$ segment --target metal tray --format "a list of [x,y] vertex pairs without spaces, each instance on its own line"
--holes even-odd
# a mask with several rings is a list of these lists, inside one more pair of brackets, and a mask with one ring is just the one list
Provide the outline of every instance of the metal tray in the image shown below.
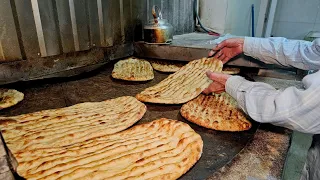
[[[25,94],[25,98],[22,102],[11,108],[0,111],[0,115],[7,116],[33,112],[46,109],[60,108],[83,102],[94,101],[100,101],[126,95],[134,96],[141,91],[146,88],[156,84],[167,77],[168,73],[160,73],[155,71],[155,76],[154,80],[143,82],[132,82],[116,80],[111,77],[111,73],[113,68],[113,62],[97,70],[83,75],[70,78],[59,78],[47,80],[41,80],[30,82],[21,82],[6,86],[8,88],[15,88]],[[225,165],[233,159],[246,145],[252,138],[259,124],[253,122],[253,126],[249,131],[241,132],[223,132],[207,129],[194,124],[187,121],[181,116],[179,112],[181,105],[167,105],[151,104],[147,104],[147,112],[141,120],[136,124],[141,124],[147,122],[163,117],[182,121],[188,123],[196,132],[200,134],[204,142],[203,154],[200,160],[196,163],[194,167],[179,179],[205,179],[212,175],[217,170]]]

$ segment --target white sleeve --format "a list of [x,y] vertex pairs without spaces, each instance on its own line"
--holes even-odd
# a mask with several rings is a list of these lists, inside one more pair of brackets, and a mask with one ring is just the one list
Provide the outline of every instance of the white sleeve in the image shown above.
[[305,70],[316,70],[320,69],[320,39],[316,39],[316,40],[312,42],[297,40],[290,40],[283,38],[258,38],[246,37],[244,43],[244,48],[243,50],[245,55],[251,56],[264,62],[268,64],[277,64],[285,66],[289,66],[294,67]]
[[237,100],[239,107],[243,109],[251,118],[259,122],[266,123],[270,123],[307,133],[320,134],[320,72],[306,76],[303,80],[306,90],[301,90],[294,87],[290,87],[284,90],[277,90],[271,86],[265,83],[253,82],[248,81],[239,76],[234,76],[228,79],[226,85],[226,91]]

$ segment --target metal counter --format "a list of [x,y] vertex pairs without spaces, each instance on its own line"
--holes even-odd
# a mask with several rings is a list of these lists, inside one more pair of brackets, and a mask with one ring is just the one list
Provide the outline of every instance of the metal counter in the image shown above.
[[[225,173],[221,169],[229,168],[228,172],[232,172],[234,165],[243,161],[240,159],[247,159],[253,155],[250,152],[256,153],[255,160],[252,165],[261,165],[265,169],[259,177],[265,177],[272,174],[275,179],[280,179],[287,149],[289,144],[289,132],[279,128],[275,132],[273,126],[267,129],[263,128],[258,128],[259,124],[254,122],[252,127],[249,131],[241,132],[223,132],[211,130],[198,126],[189,122],[182,118],[179,112],[181,105],[169,105],[147,104],[147,112],[137,124],[148,122],[162,117],[179,120],[188,123],[196,132],[200,134],[204,142],[204,147],[202,157],[191,170],[181,177],[181,179],[206,179],[212,177],[216,179]],[[46,109],[59,108],[64,107],[83,102],[94,101],[100,101],[126,95],[134,96],[141,91],[146,88],[156,84],[168,76],[168,74],[155,72],[155,80],[144,82],[131,82],[116,80],[111,77],[111,72],[113,68],[113,64],[111,63],[93,72],[70,78],[59,78],[48,80],[41,80],[30,82],[24,82],[13,84],[6,87],[10,88],[14,88],[24,93],[26,97],[22,102],[11,108],[0,111],[0,116],[8,116],[33,112]],[[248,163],[237,167],[240,171],[247,167],[251,161],[245,161]],[[250,177],[254,171],[242,171],[243,176],[250,172]],[[266,140],[264,137],[271,137]],[[265,162],[269,166],[264,166]]]

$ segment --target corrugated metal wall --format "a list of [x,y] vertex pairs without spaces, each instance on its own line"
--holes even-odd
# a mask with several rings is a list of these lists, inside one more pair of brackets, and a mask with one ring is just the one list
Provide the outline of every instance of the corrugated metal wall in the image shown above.
[[93,47],[109,47],[118,44],[122,44],[132,42],[134,37],[136,41],[142,39],[142,30],[143,26],[151,16],[151,9],[152,5],[158,5],[162,10],[163,15],[175,28],[175,34],[180,34],[194,31],[194,24],[192,6],[193,0],[0,0],[0,61],[5,62],[19,60],[37,59],[37,58],[57,55],[71,52],[88,50]]

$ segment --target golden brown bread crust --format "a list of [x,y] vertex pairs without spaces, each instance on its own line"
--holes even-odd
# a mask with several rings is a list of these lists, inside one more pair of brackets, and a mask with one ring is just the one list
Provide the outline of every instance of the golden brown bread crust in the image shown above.
[[98,102],[90,102],[78,104],[69,107],[58,109],[47,110],[11,117],[0,117],[0,128],[1,130],[7,145],[14,155],[22,151],[46,148],[50,148],[66,146],[93,138],[102,136],[108,134],[112,134],[123,130],[131,126],[139,120],[140,120],[146,111],[146,106],[135,98],[129,96],[125,96],[114,99]]
[[222,73],[227,74],[234,75],[235,74],[239,74],[240,72],[240,68],[225,67],[224,69],[223,67]]
[[0,110],[6,108],[10,107],[15,105],[24,99],[24,94],[16,90],[12,89],[1,89],[0,92]]
[[247,119],[245,114],[241,110],[237,108],[237,104],[235,100],[231,96],[226,93],[221,93],[223,94],[218,94],[206,96],[201,94],[195,99],[183,105],[180,111],[182,116],[188,120],[194,123],[204,127],[216,130],[225,131],[242,131],[247,130],[251,128],[251,123]]
[[179,121],[162,118],[145,124],[134,126],[133,128],[111,135],[107,135],[81,142],[70,146],[57,148],[28,150],[20,152],[18,159],[19,164],[18,169],[18,173],[23,177],[29,179],[106,179],[110,180],[125,179],[176,179],[185,173],[198,161],[201,156],[203,147],[203,142],[200,136],[187,124]]
[[170,75],[165,79],[159,83],[154,86],[148,88],[136,95],[137,99],[144,102],[158,103],[169,104],[179,104],[187,102],[192,99],[196,97],[206,88],[207,88],[212,81],[206,75],[206,71],[210,70],[213,71],[221,72],[223,65],[221,61],[216,59],[210,58],[203,58],[201,59],[192,61],[173,74]]
[[132,58],[133,57],[122,60],[121,60],[116,63],[112,72],[112,77],[116,79],[118,79],[130,81],[145,81],[154,79],[154,75],[152,66],[151,65],[148,61],[142,59]]
[[181,63],[180,61],[180,63],[172,61],[168,61],[162,60],[164,61],[158,60],[154,60],[150,61],[151,64],[154,69],[161,72],[175,72],[179,70],[179,69],[185,65],[185,63]]

